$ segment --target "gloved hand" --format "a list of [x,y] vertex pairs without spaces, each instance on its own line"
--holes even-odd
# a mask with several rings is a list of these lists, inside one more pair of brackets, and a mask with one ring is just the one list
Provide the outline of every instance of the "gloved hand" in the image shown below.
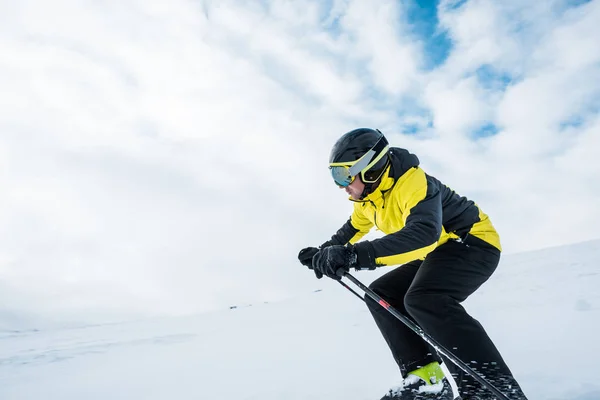
[[336,275],[339,268],[346,272],[347,272],[352,268],[358,267],[357,260],[357,255],[353,246],[333,245],[322,249],[313,256],[312,263],[315,274],[319,273],[327,276],[333,279],[340,280],[341,276]]
[[[298,258],[301,263],[302,264],[312,270],[313,268],[312,262],[313,256],[319,252],[319,249],[314,247],[308,247],[301,250],[298,255]],[[324,276],[321,273],[315,270],[315,274],[318,279],[320,279]]]
[[315,247],[308,247],[301,250],[298,255],[298,259],[302,265],[303,265],[311,269],[312,269],[312,259],[315,254],[319,251],[319,249]]

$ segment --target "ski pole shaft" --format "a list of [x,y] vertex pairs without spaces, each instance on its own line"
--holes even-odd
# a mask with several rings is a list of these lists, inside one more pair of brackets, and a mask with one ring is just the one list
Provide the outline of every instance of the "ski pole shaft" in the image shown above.
[[345,283],[340,280],[338,282],[347,289],[351,292],[357,297],[363,301],[364,301],[363,297],[361,296],[354,290]]
[[485,387],[501,400],[511,400],[503,393],[487,380],[443,346],[436,340],[425,332],[416,324],[398,311],[382,298],[362,283],[349,273],[341,270],[342,275],[351,281],[368,295],[372,299],[384,308],[422,338],[422,339],[435,348],[437,352],[443,355]]

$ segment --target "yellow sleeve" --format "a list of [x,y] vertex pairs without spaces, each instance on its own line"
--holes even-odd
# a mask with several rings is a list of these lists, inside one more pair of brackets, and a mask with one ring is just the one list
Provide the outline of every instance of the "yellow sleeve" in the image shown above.
[[367,218],[364,214],[362,210],[362,203],[355,203],[353,213],[350,219],[352,225],[357,231],[354,235],[349,241],[349,243],[354,244],[364,236],[371,230],[374,225],[374,223]]

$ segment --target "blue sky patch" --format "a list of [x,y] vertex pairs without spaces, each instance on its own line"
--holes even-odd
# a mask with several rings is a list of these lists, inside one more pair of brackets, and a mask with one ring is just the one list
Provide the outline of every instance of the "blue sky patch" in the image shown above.
[[414,135],[418,133],[420,130],[420,126],[419,126],[416,124],[410,124],[402,126],[401,131],[402,134]]
[[568,118],[560,123],[560,131],[570,128],[576,128],[580,127],[584,124],[585,118],[580,115],[573,115]]
[[459,8],[463,6],[463,5],[467,3],[467,0],[456,0],[452,1],[448,1],[448,2],[446,5],[446,9],[450,10],[454,10]]
[[567,0],[566,3],[567,7],[575,7],[586,4],[591,2],[591,0]]
[[332,16],[331,14],[333,10],[333,1],[327,0],[320,3],[320,15],[323,26],[331,36],[336,38],[340,35],[341,31],[340,22],[340,15]]
[[505,72],[499,70],[488,64],[485,64],[478,68],[475,73],[480,84],[483,88],[495,90],[499,90],[503,91],[513,80],[512,76]]
[[431,70],[444,63],[450,53],[452,47],[452,43],[451,39],[445,30],[440,30],[438,25],[439,23],[437,9],[439,1],[435,0],[424,0],[420,1],[412,0],[404,4],[404,9],[406,13],[406,20],[412,29],[411,32],[424,44],[423,53],[425,64],[423,67],[427,70]]
[[471,136],[476,139],[488,137],[496,135],[499,131],[499,129],[494,123],[490,122],[486,122],[478,128],[473,131]]

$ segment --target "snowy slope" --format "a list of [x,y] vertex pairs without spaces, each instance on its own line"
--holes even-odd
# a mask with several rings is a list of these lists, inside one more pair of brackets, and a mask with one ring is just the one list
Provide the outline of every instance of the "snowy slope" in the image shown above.
[[[386,347],[363,304],[331,279],[314,282],[322,289],[288,301],[257,305],[190,317],[168,318],[65,329],[0,330],[0,400],[30,399],[175,399],[264,400],[297,399],[360,400],[379,399],[388,386],[398,382],[398,373]],[[598,333],[600,326],[600,240],[504,257],[496,275],[465,303],[471,313],[483,323],[532,400],[600,400],[600,369],[596,360],[600,355]],[[362,272],[354,274],[366,284],[377,277],[377,273]]]

